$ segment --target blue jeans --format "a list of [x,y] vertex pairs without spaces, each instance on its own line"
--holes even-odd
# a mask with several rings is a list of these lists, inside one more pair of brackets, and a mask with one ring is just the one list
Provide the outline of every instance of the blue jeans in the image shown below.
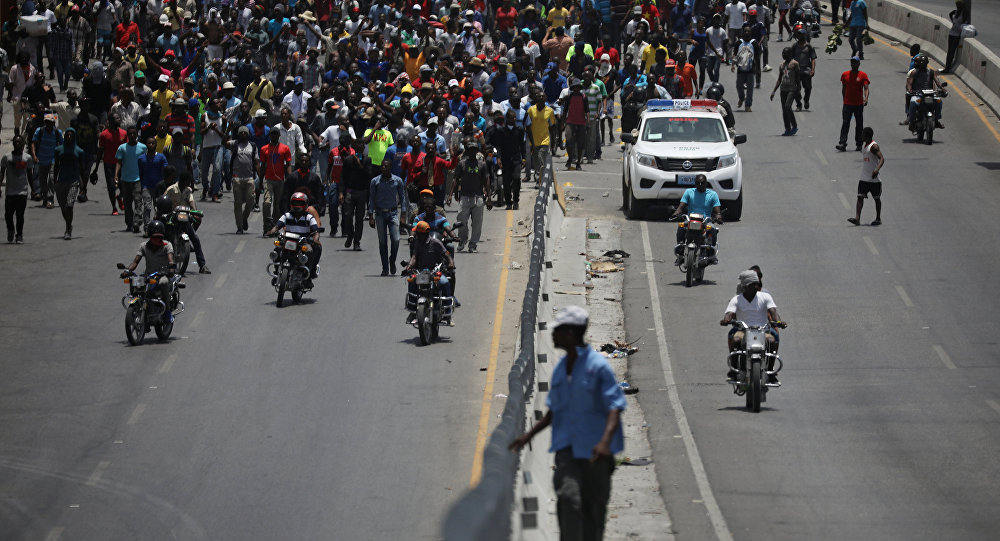
[[61,91],[66,91],[70,82],[71,74],[71,66],[72,62],[70,58],[52,59],[49,61],[55,64],[57,79]]
[[[221,185],[222,173],[220,168],[222,155],[221,146],[214,146],[210,147],[203,147],[199,156],[200,162],[200,173],[203,189],[207,191],[210,187],[210,195],[215,196],[221,194]],[[208,176],[210,171],[212,172],[211,177]]]
[[721,62],[719,56],[707,56],[707,66],[708,76],[710,80],[714,83],[719,81],[720,71]]
[[852,55],[857,54],[855,55],[863,56],[863,35],[865,28],[864,26],[849,26],[849,43],[852,49]]
[[[394,209],[392,210],[375,210],[374,214],[376,225],[376,233],[378,237],[379,249],[383,271],[388,272],[391,261],[394,266],[398,254],[399,242],[399,211]],[[391,240],[391,253],[388,245]]]
[[326,192],[325,194],[329,219],[329,234],[331,237],[335,235],[338,228],[340,215],[339,204],[339,194],[338,185],[335,183],[326,184]]

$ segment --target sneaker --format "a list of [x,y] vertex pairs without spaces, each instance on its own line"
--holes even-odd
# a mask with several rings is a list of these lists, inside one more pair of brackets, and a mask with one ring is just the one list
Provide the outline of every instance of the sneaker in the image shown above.
[[83,203],[87,202],[88,198],[87,194],[83,193],[80,193],[77,198],[78,202]]
[[519,210],[519,205],[516,201],[513,205],[513,209],[515,210]]
[[243,229],[244,231],[248,231],[249,229],[248,221],[244,219],[243,224]]
[[261,212],[259,204],[255,204],[253,210],[253,212]]
[[456,252],[461,252],[465,250],[465,243],[460,241],[457,247]]
[[199,268],[199,274],[211,274],[211,272],[207,265],[204,265]]
[[773,374],[769,374],[767,377],[767,383],[771,384],[780,385],[780,383],[778,380],[777,376]]
[[847,221],[856,226],[860,225],[860,221],[858,219],[854,218],[848,218]]
[[380,275],[381,277],[385,277],[389,276],[389,272],[388,269],[383,268]]
[[744,100],[739,98],[737,108],[742,107],[744,102]]
[[792,134],[791,130],[786,130],[780,135],[783,136],[788,136],[792,135]]
[[935,121],[935,127],[939,129],[943,129],[946,127],[939,121]]
[[344,244],[344,248],[350,248],[352,243],[352,239],[349,235],[348,237],[346,237]]
[[112,214],[112,216],[119,216],[119,213],[117,209],[113,209]]
[[808,103],[804,103],[804,109],[809,111],[810,107]]
[[798,130],[798,129],[796,126],[794,129],[793,127],[790,134],[793,136],[797,134]]
[[221,203],[221,199],[220,196],[213,196],[212,198],[212,202],[215,203]]
[[71,240],[72,236],[71,229],[67,229],[63,237],[64,240]]
[[469,253],[478,253],[478,249],[477,246],[473,245],[470,244],[469,249]]
[[839,144],[835,146],[835,149],[841,152],[845,152],[846,150],[846,144]]
[[744,111],[747,112],[752,112],[752,109],[750,105],[749,104],[745,107]]
[[872,226],[878,226],[882,224],[881,220],[877,219],[872,222],[871,223]]
[[353,248],[354,251],[361,251],[361,248],[360,243],[354,243]]
[[772,71],[772,70],[771,66],[767,65],[765,65],[762,69],[762,71],[767,72]]
[[9,243],[13,243],[15,238],[15,236],[13,232],[12,231],[8,231],[7,236],[7,242]]
[[45,207],[46,209],[50,209],[54,208],[54,205],[52,201],[49,201],[45,203]]
[[505,206],[505,210],[512,210],[512,204],[506,204]]
[[801,112],[802,110],[802,109],[801,105],[797,105],[795,110],[797,111],[795,112]]
[[780,36],[776,39],[776,42],[783,42],[784,40],[783,36],[778,35]]
[[15,238],[15,243],[17,244],[21,244],[24,242],[23,237],[22,235],[16,235]]

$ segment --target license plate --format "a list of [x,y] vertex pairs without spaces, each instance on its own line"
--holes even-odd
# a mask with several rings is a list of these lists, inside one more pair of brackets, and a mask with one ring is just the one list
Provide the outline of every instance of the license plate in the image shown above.
[[177,221],[180,222],[186,222],[189,220],[189,216],[187,212],[181,212],[177,214]]
[[695,185],[696,175],[677,175],[676,180],[677,184],[681,186],[691,186]]
[[295,251],[298,247],[298,243],[295,241],[290,240],[285,242],[284,246],[286,250]]

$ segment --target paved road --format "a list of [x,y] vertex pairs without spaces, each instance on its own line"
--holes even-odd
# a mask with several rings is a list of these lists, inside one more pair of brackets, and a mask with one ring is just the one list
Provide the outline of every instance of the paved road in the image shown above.
[[[996,281],[1000,247],[987,239],[1000,237],[1000,225],[990,218],[1000,202],[997,150],[1000,144],[955,90],[945,106],[944,129],[933,147],[918,146],[898,124],[904,55],[876,44],[863,67],[872,78],[872,103],[865,112],[889,161],[884,171],[886,205],[882,227],[850,226],[860,154],[835,152],[840,116],[838,74],[847,67],[846,52],[820,58],[812,112],[799,114],[799,136],[783,139],[779,106],[758,97],[751,113],[738,113],[738,132],[749,134],[749,143],[742,147],[746,190],[744,219],[723,228],[721,265],[707,269],[705,284],[685,289],[680,272],[671,265],[675,224],[659,221],[623,222],[623,249],[631,253],[625,280],[625,314],[629,341],[639,339],[640,352],[630,358],[630,382],[639,386],[657,469],[674,529],[680,539],[717,539],[671,401],[652,314],[661,310],[669,358],[666,369],[673,380],[711,492],[734,539],[981,539],[993,537],[999,525],[995,442],[1000,440],[1000,385],[990,285]],[[717,323],[734,290],[736,274],[754,263],[763,266],[764,281],[791,327],[782,333],[783,387],[772,393],[761,414],[747,414],[724,380],[725,331]],[[572,215],[620,217],[619,162],[606,162],[585,173],[561,172],[557,178],[585,200],[570,202]],[[647,227],[651,254],[643,252],[643,227]],[[722,77],[733,102],[733,77]],[[657,285],[658,299],[651,299],[649,279]],[[870,223],[873,213],[870,199],[863,218]],[[774,85],[773,71],[762,86]]]
[[[979,33],[976,39],[995,51],[1000,50],[1000,0],[973,0],[972,7],[972,20]],[[948,13],[954,9],[954,2],[950,2],[935,0],[906,0],[907,4],[917,8],[948,19]]]
[[[214,539],[437,539],[444,511],[469,484],[491,342],[506,218],[503,211],[489,213],[479,254],[459,254],[460,279],[465,275],[464,314],[456,328],[443,330],[444,342],[419,348],[415,330],[403,324],[401,278],[381,278],[373,230],[366,228],[363,253],[344,251],[339,239],[326,239],[322,276],[303,304],[275,309],[275,294],[264,271],[271,240],[231,233],[232,206],[209,204],[201,235],[214,274],[189,276],[182,296],[187,306],[169,342],[127,346],[119,301],[124,289],[113,263],[130,260],[141,239],[123,231],[123,219],[105,214],[105,201],[78,205],[74,240],[63,242],[60,212],[30,206],[25,245],[0,245],[2,311],[0,319],[0,539]],[[507,322],[516,322],[514,303],[508,303]],[[260,214],[253,214],[251,231],[259,230]]]

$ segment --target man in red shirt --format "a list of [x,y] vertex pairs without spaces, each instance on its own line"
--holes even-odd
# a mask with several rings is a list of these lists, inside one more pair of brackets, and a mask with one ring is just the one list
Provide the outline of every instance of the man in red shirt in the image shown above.
[[568,148],[568,160],[566,164],[566,170],[572,170],[572,163],[575,156],[576,162],[576,170],[582,170],[582,160],[588,139],[587,129],[588,103],[587,97],[581,92],[582,84],[581,80],[574,77],[569,84],[571,92],[565,99],[563,110],[563,121],[567,128],[566,141]]
[[400,165],[408,191],[413,189],[409,186],[415,186],[418,190],[432,186],[428,183],[424,168],[424,162],[426,155],[421,149],[420,138],[416,134],[409,140],[410,152],[402,156]]
[[433,182],[428,184],[430,184],[435,195],[435,199],[438,206],[443,207],[445,202],[446,182],[445,170],[453,170],[459,162],[459,154],[457,146],[452,147],[451,152],[452,159],[450,161],[437,155],[436,143],[432,140],[428,140],[425,149],[425,155],[423,161],[423,165],[424,169],[423,174],[425,178],[432,178]]
[[850,122],[852,115],[855,119],[855,133],[856,151],[861,151],[863,139],[862,134],[864,128],[863,111],[868,102],[870,81],[866,73],[859,70],[861,61],[860,57],[855,56],[851,58],[851,70],[843,72],[841,78],[843,99],[842,122],[839,143],[836,147],[839,151],[846,151],[848,134],[850,127]]
[[504,0],[503,5],[497,9],[495,18],[497,28],[501,33],[501,39],[505,45],[509,46],[512,40],[518,12],[512,5],[512,0]]
[[691,98],[694,94],[694,92],[697,87],[697,72],[693,64],[687,63],[687,53],[682,49],[676,54],[676,72],[681,78],[682,98]]
[[269,134],[270,143],[260,149],[260,161],[265,166],[264,179],[264,197],[263,210],[264,222],[263,227],[265,232],[270,230],[280,217],[282,213],[281,203],[283,195],[283,184],[292,164],[292,154],[288,146],[279,142],[280,130],[272,129]]
[[123,49],[127,48],[133,37],[136,43],[141,43],[141,39],[138,25],[131,19],[129,10],[124,10],[122,17],[122,22],[116,26],[114,39],[116,46]]
[[127,137],[126,131],[119,127],[120,119],[118,114],[111,114],[108,118],[108,127],[99,134],[98,141],[98,147],[102,152],[102,161],[96,163],[91,175],[96,175],[99,164],[103,162],[107,190],[112,209],[112,216],[120,215],[116,206],[117,198],[117,184],[115,180],[115,169],[117,164],[116,153],[120,145],[124,143]]

